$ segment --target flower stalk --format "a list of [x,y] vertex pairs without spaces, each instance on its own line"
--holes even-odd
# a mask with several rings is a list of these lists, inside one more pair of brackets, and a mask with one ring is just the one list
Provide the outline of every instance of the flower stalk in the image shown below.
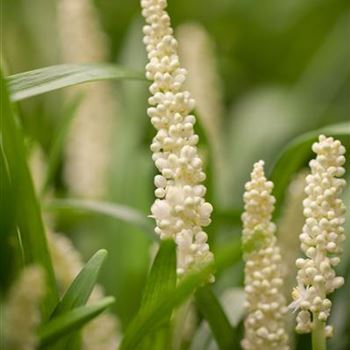
[[312,334],[312,350],[326,350],[326,337],[325,326],[325,322],[317,320],[316,318]]

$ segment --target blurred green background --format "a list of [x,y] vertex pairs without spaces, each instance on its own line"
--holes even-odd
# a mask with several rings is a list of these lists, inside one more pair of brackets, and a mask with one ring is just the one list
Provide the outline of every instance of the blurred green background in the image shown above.
[[[214,208],[230,211],[239,211],[242,206],[241,196],[253,162],[264,158],[269,170],[283,146],[299,134],[327,125],[350,120],[350,2],[346,0],[264,0],[169,0],[169,10],[175,30],[179,32],[180,47],[192,44],[188,24],[196,25],[207,40],[211,61],[197,53],[197,65],[202,68],[200,72],[189,71],[189,80],[204,79],[209,74],[215,75],[215,83],[206,85],[207,100],[215,94],[216,113],[208,117],[210,122],[202,121],[209,140],[202,150],[206,157],[209,147],[215,160],[214,175],[208,184]],[[115,309],[124,327],[129,323],[138,308],[152,252],[152,241],[141,230],[131,225],[95,215],[61,213],[53,218],[52,229],[67,234],[77,245],[86,258],[101,246],[109,250],[109,257],[101,279],[107,293],[117,296]],[[108,149],[110,162],[103,200],[128,205],[148,215],[153,199],[153,177],[156,172],[152,163],[149,145],[154,132],[146,114],[148,92],[146,82],[110,83],[112,97],[117,106],[114,110],[115,126],[112,130],[111,143]],[[65,62],[63,51],[66,46],[73,48],[80,45],[70,36],[62,37],[60,0],[2,0],[2,33],[4,37],[2,54],[7,75]],[[138,0],[96,0],[94,18],[104,35],[104,60],[130,67],[142,72],[146,61],[142,40],[140,6]],[[49,155],[53,142],[65,116],[69,111],[69,99],[64,92],[59,91],[20,102],[18,108],[25,130],[29,148],[40,146],[44,159]],[[50,196],[63,197],[78,197],[69,187],[64,178],[65,159],[63,151],[51,185]],[[210,233],[213,246],[221,244],[239,233],[239,227],[232,227],[228,224],[216,225],[214,220]],[[242,263],[224,272],[217,283],[217,289],[240,285],[242,280]],[[350,325],[349,312],[345,313],[338,307],[336,322],[342,335],[347,334]],[[350,311],[350,303],[347,298],[350,288],[348,281],[338,297],[346,304],[343,310]],[[350,340],[348,335],[341,341],[333,341],[331,349],[350,349]],[[65,23],[74,31],[74,17]],[[302,338],[299,342],[299,349],[305,349],[306,344]],[[71,0],[71,5],[89,2],[81,0]],[[345,268],[350,276],[350,264],[344,264]],[[348,190],[346,200],[350,204],[350,194]],[[350,261],[348,249],[345,260]],[[199,112],[202,102],[197,100]],[[92,158],[100,155],[91,153]],[[97,112],[96,121],[101,117]],[[346,244],[350,248],[350,239]]]

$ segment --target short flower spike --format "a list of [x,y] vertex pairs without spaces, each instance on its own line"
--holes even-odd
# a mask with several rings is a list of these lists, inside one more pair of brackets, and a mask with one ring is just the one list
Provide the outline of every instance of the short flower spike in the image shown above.
[[[304,208],[305,224],[300,236],[301,248],[306,257],[297,259],[296,264],[299,270],[297,277],[298,286],[294,290],[292,294],[294,301],[289,307],[298,311],[296,330],[301,333],[307,333],[312,331],[315,325],[315,321],[326,322],[330,314],[331,302],[326,296],[343,285],[344,281],[343,277],[337,277],[334,268],[340,261],[339,257],[342,252],[341,244],[345,238],[343,225],[345,221],[345,206],[339,197],[346,183],[342,177],[346,170],[342,167],[345,162],[345,149],[338,140],[321,135],[318,142],[313,144],[312,149],[316,154],[316,158],[310,161],[311,174],[306,179],[307,184],[305,190],[307,197],[303,203]],[[333,332],[332,326],[326,326],[326,336],[331,336]]]
[[157,226],[155,230],[161,239],[171,238],[176,240],[178,261],[177,266],[177,273],[181,275],[200,264],[212,261],[213,256],[207,243],[207,234],[202,230],[203,226],[209,225],[212,206],[203,199],[207,189],[201,183],[206,179],[202,167],[202,162],[197,149],[198,138],[193,129],[196,119],[191,113],[195,105],[195,101],[184,87],[187,71],[180,66],[177,50],[177,42],[173,35],[173,30],[170,25],[170,18],[165,9],[167,2],[163,0],[141,0],[142,13],[147,23],[144,27],[144,43],[147,49],[149,62],[146,67],[146,77],[154,82],[150,87],[151,96],[148,103],[152,106],[148,110],[151,122],[158,132],[154,138],[151,147],[154,162],[160,173],[155,178],[154,182],[156,187],[155,194],[157,198],[151,209],[152,215],[155,219]]
[[243,235],[242,239],[245,265],[245,284],[247,316],[245,320],[245,334],[242,344],[244,350],[289,350],[285,316],[287,311],[286,302],[282,290],[283,281],[280,270],[281,258],[280,251],[276,244],[275,226],[271,221],[275,200],[271,193],[273,186],[272,182],[268,181],[264,175],[263,160],[255,163],[251,176],[251,180],[245,186],[246,191],[244,195],[245,211],[242,216],[243,226]]
[[4,333],[5,348],[10,349],[24,349],[33,350],[37,349],[38,343],[38,339],[36,333],[41,321],[40,304],[45,294],[45,279],[44,272],[40,266],[32,265],[24,268],[21,272],[18,278],[11,287],[5,304]]

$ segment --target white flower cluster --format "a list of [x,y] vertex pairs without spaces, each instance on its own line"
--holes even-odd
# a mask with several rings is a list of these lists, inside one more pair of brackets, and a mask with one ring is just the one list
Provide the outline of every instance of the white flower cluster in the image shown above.
[[148,111],[152,124],[158,131],[152,142],[151,148],[154,162],[160,173],[155,178],[155,194],[157,198],[151,209],[157,225],[155,230],[161,239],[174,238],[178,247],[178,274],[181,275],[186,271],[200,263],[211,261],[213,257],[207,243],[207,234],[202,231],[202,227],[209,225],[212,206],[203,199],[207,189],[200,183],[206,179],[202,167],[202,161],[198,154],[197,145],[199,137],[194,132],[195,117],[189,113],[194,109],[195,103],[189,92],[184,89],[186,70],[180,67],[177,51],[177,42],[173,35],[169,16],[165,10],[167,4],[166,0],[141,0],[142,13],[147,23],[144,27],[144,41],[148,54],[149,62],[146,67],[146,77],[153,81],[149,91],[153,94],[149,99],[150,107]]
[[36,335],[37,329],[41,321],[40,307],[40,303],[45,294],[45,284],[44,273],[41,267],[32,265],[24,268],[18,278],[14,283],[9,291],[8,298],[5,304],[5,332],[4,336],[7,349],[18,349],[33,350],[37,348],[38,340]]
[[264,174],[264,161],[255,162],[250,181],[245,186],[246,191],[244,195],[245,211],[242,216],[243,226],[243,235],[242,239],[245,264],[245,284],[246,300],[245,304],[248,314],[245,320],[245,336],[242,342],[242,347],[246,350],[254,350],[258,349],[265,350],[289,350],[288,337],[286,329],[285,316],[287,311],[286,302],[282,290],[283,282],[280,271],[281,257],[279,249],[276,244],[275,226],[271,221],[275,200],[271,193],[273,186],[272,182],[268,181]]
[[[337,277],[333,268],[340,262],[339,256],[342,252],[341,244],[345,238],[343,225],[345,221],[345,206],[339,197],[346,183],[344,179],[338,178],[344,175],[345,170],[342,166],[345,162],[345,149],[338,140],[321,135],[318,142],[313,144],[312,149],[318,156],[310,162],[311,174],[306,178],[307,184],[305,190],[307,197],[303,203],[304,208],[305,224],[300,238],[302,250],[307,257],[295,260],[299,270],[297,277],[298,285],[294,290],[292,295],[294,300],[290,307],[300,310],[297,317],[297,331],[303,333],[312,332],[314,320],[325,322],[330,314],[331,302],[326,296],[343,285],[344,281],[343,277]],[[326,336],[332,336],[332,326],[326,326]]]
[[[67,102],[73,105],[79,101],[67,138],[65,145],[64,179],[70,190],[75,196],[87,198],[101,198],[107,195],[108,176],[110,169],[112,142],[117,110],[117,105],[115,96],[108,82],[98,82],[90,84],[82,85],[69,88],[65,97]],[[109,54],[108,44],[98,19],[98,13],[91,0],[57,0],[57,6],[58,36],[62,63],[90,63],[107,61]]]

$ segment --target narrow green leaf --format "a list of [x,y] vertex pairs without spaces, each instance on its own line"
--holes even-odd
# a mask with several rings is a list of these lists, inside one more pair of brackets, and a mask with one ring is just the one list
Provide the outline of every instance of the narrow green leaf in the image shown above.
[[[158,302],[164,295],[168,294],[176,288],[177,275],[176,274],[176,246],[174,240],[165,240],[160,242],[160,246],[151,269],[146,283],[139,313],[149,310],[157,306]],[[144,349],[162,350],[164,343],[167,343],[167,336],[169,336],[169,324],[171,313],[170,312],[163,315],[164,323],[165,325],[157,329],[146,337],[137,349],[139,350]]]
[[294,173],[300,169],[310,157],[311,153],[311,146],[317,139],[320,134],[324,134],[328,136],[343,138],[345,142],[350,143],[350,121],[338,124],[330,125],[320,129],[311,131],[298,137],[288,144],[277,159],[272,169],[270,178],[274,185],[274,189],[273,193],[276,199],[276,208],[280,208],[281,200],[282,202],[284,192]]
[[71,310],[77,307],[84,305],[87,301],[97,281],[98,276],[101,268],[104,261],[107,256],[107,251],[102,249],[94,254],[77,276],[72,283],[65,293],[61,301],[59,302],[51,316],[51,319],[55,318],[59,315],[63,313]]
[[181,304],[200,286],[206,283],[214,270],[214,264],[210,264],[202,267],[201,271],[192,272],[179,283],[178,287],[174,289],[171,293],[163,295],[157,302],[157,305],[149,309],[145,309],[142,313],[138,314],[137,316],[127,329],[119,350],[134,350],[140,342],[164,322],[164,315],[171,313],[173,309]]
[[117,65],[104,63],[84,63],[82,64],[65,64],[46,67],[26,72],[16,74],[8,77],[7,80],[12,100],[17,101],[45,93],[82,83],[91,82],[101,80],[112,80],[129,79],[144,80],[143,74]]
[[149,309],[157,305],[157,301],[164,295],[170,292],[176,288],[176,282],[177,278],[176,271],[176,246],[174,240],[164,240],[160,242],[160,246],[149,274],[145,287],[140,309],[141,313],[144,309]]
[[61,337],[69,334],[80,329],[88,322],[97,316],[101,313],[107,308],[115,302],[114,297],[107,297],[92,305],[79,307],[67,312],[66,312],[44,324],[40,327],[38,331],[38,335],[40,342],[40,348],[42,348],[52,344],[61,339]]
[[124,221],[140,228],[146,233],[151,240],[155,240],[154,228],[150,221],[147,219],[146,215],[135,209],[124,205],[114,203],[91,200],[67,199],[54,199],[46,203],[43,209],[47,211],[57,211],[61,210],[70,211],[87,212],[107,216],[115,219]]
[[24,254],[25,264],[38,264],[42,266],[46,272],[47,288],[47,293],[42,306],[44,320],[48,317],[58,300],[58,294],[51,261],[47,245],[46,236],[41,216],[40,207],[36,197],[29,170],[26,161],[26,154],[23,139],[22,131],[14,113],[8,97],[6,85],[1,72],[1,114],[0,133],[1,147],[4,159],[7,165],[8,173],[12,185],[11,190],[15,192],[10,196],[15,198],[16,206],[16,224],[19,228]]
[[201,313],[208,322],[219,347],[222,350],[228,350],[235,349],[238,345],[238,341],[236,331],[234,327],[230,323],[219,301],[216,296],[213,292],[210,286],[205,286],[196,290],[195,297],[196,303]]
[[5,158],[1,146],[0,148],[0,225],[0,302],[15,275],[15,267],[14,260],[15,250],[11,241],[15,234],[16,223],[15,222],[15,215],[16,201],[15,190],[12,185],[10,179]]

